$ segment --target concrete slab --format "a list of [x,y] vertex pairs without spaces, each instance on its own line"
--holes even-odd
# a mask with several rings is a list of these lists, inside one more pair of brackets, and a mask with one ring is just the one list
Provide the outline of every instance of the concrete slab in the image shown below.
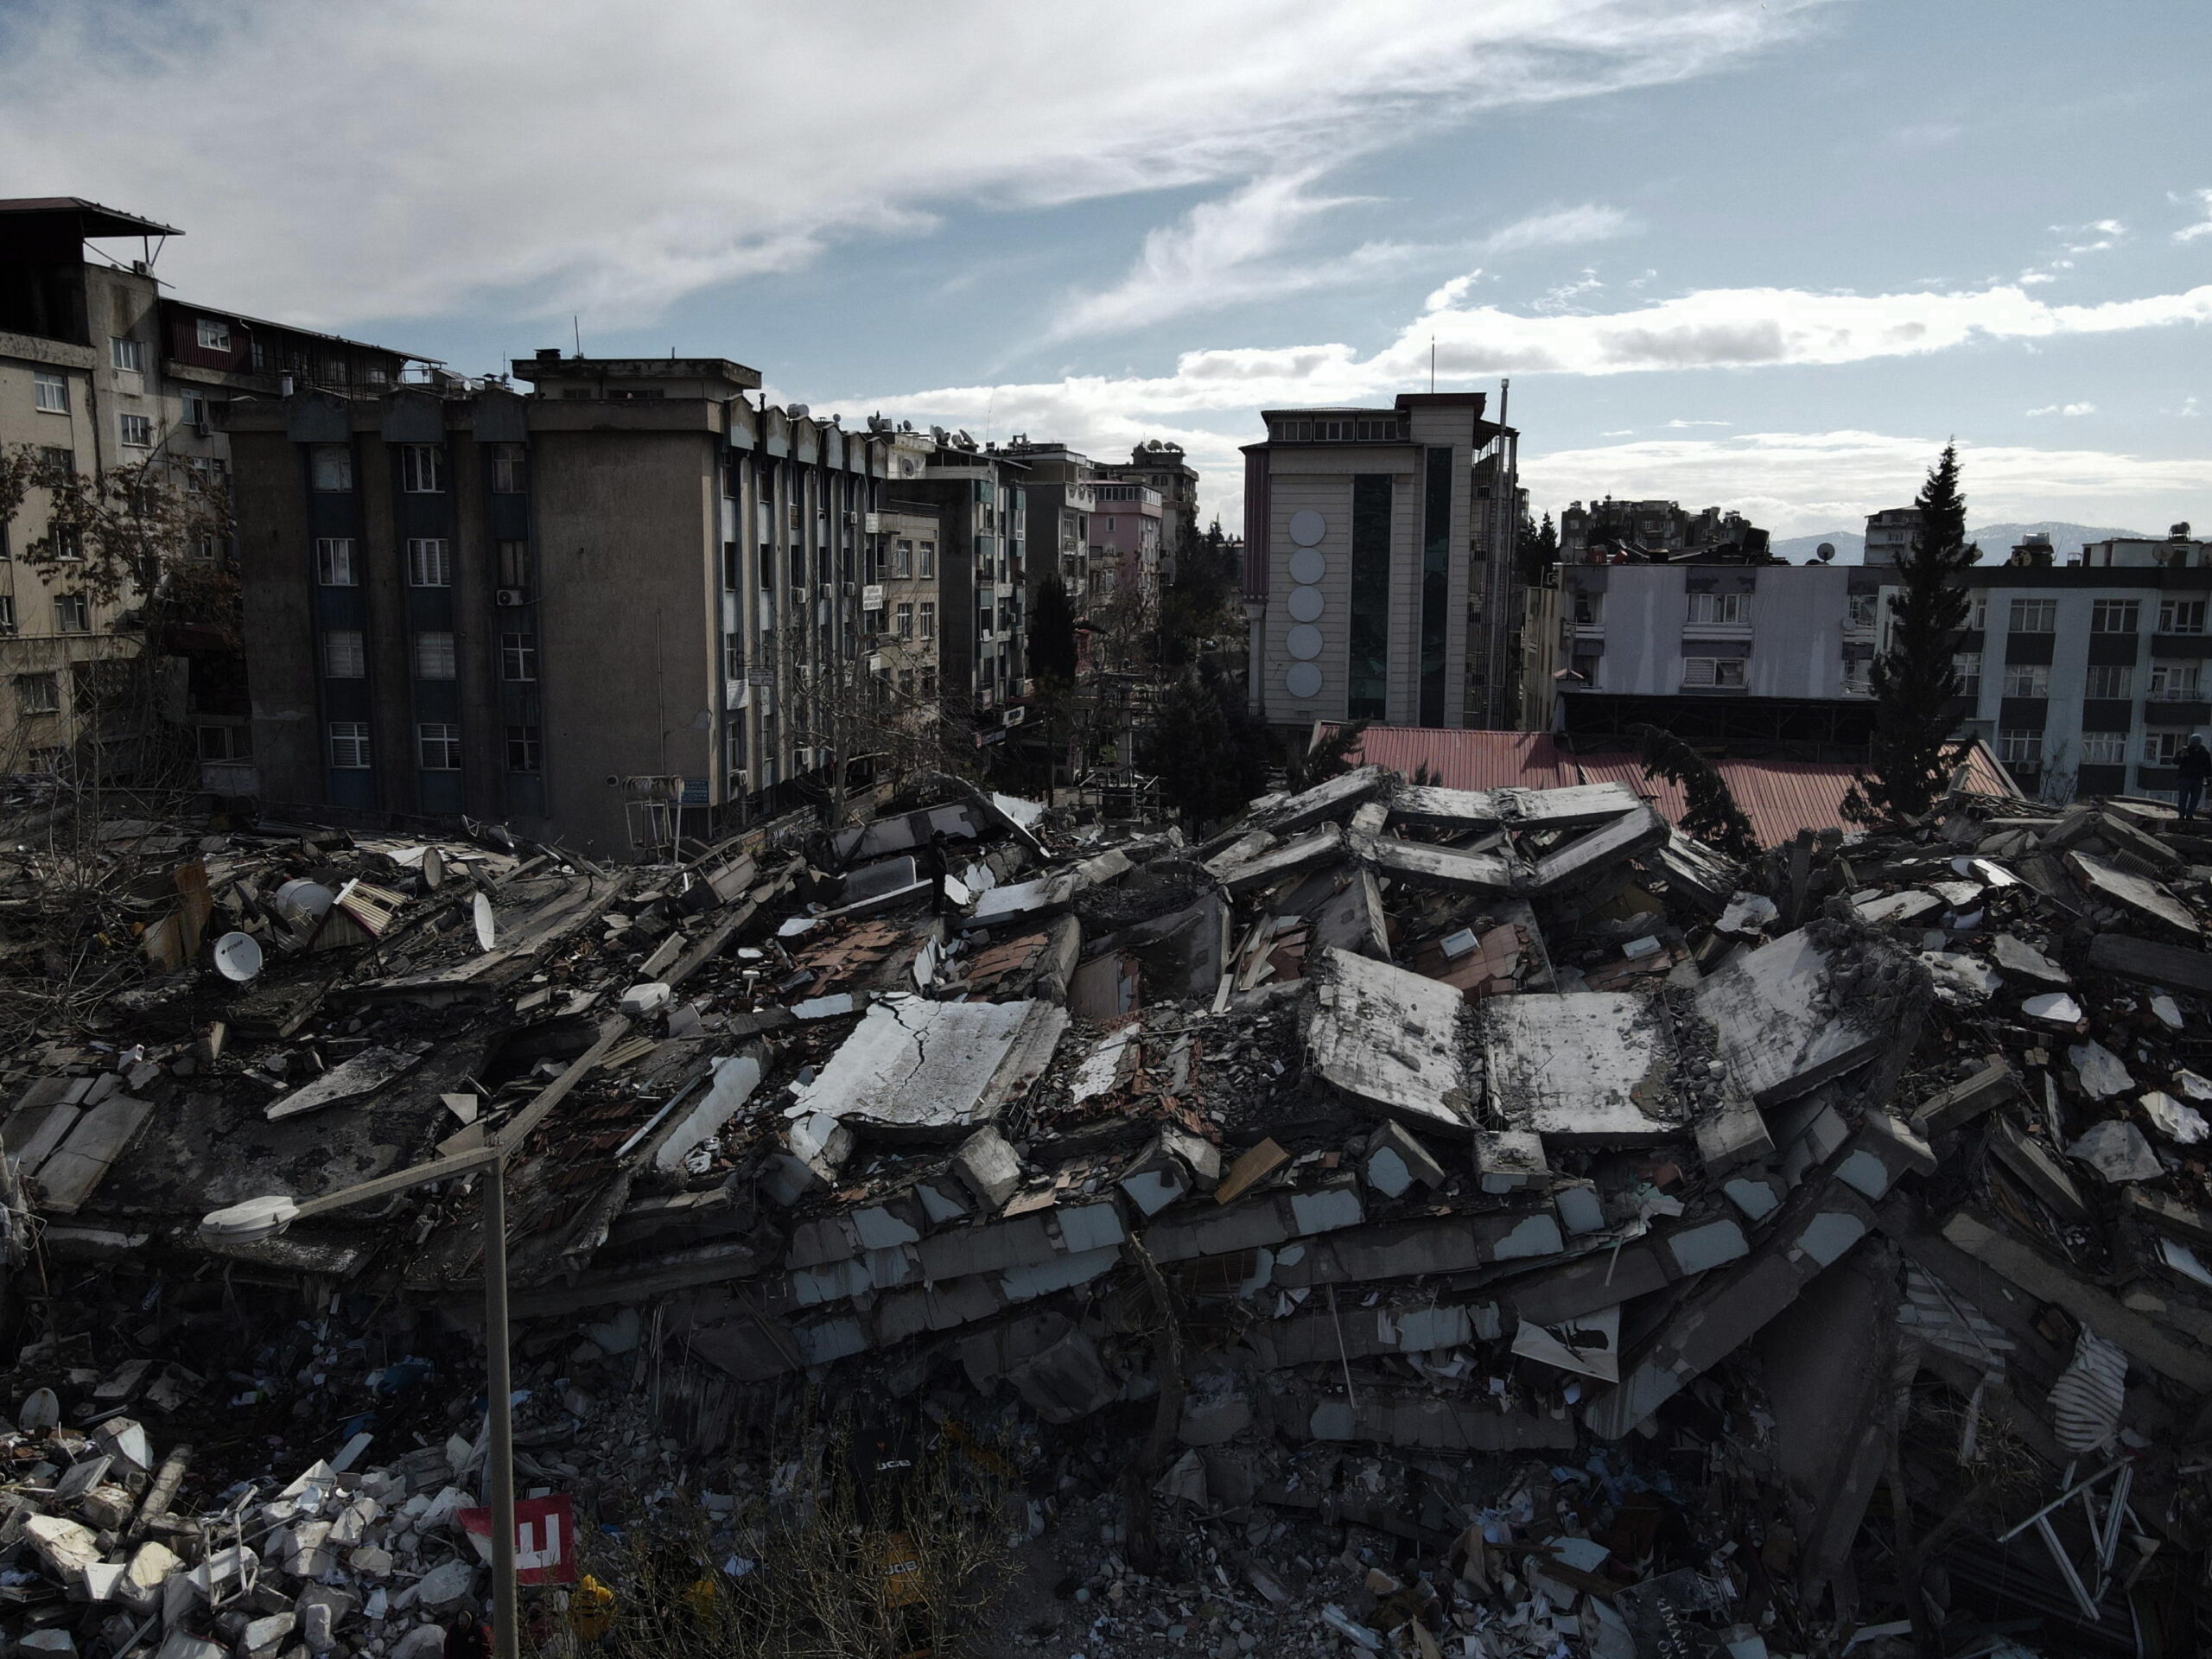
[[59,1147],[44,1160],[36,1178],[44,1194],[41,1208],[50,1214],[72,1215],[89,1198],[144,1126],[154,1109],[151,1103],[125,1096],[112,1096],[84,1112]]
[[1663,1003],[1633,993],[1532,994],[1488,999],[1474,1010],[1484,1058],[1487,1109],[1497,1121],[1556,1141],[1630,1146],[1679,1134],[1688,1120],[1688,1107],[1669,1080],[1676,1053]]
[[877,1001],[795,1103],[866,1135],[908,1142],[954,1141],[991,1121],[1010,1100],[1019,1097],[1046,1065],[1069,1021],[1065,1009],[1043,1002],[944,1002],[899,996]]
[[1463,1021],[1468,1007],[1458,990],[1412,972],[1335,949],[1323,949],[1308,969],[1316,984],[1307,1038],[1309,1055],[1318,1074],[1344,1092],[1419,1126],[1463,1132],[1473,1128]]
[[1706,980],[1695,995],[1699,1010],[1715,1027],[1721,1057],[1739,1082],[1762,1107],[1794,1097],[1874,1058],[1896,1039],[1894,1031],[1854,1022],[1853,1008],[1827,1011],[1822,994],[1831,965],[1828,954],[1813,941],[1809,929],[1801,929],[1732,960]]

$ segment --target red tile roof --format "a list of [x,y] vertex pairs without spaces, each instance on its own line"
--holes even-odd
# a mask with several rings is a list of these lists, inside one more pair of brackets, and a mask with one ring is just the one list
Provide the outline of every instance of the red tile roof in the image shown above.
[[[1409,776],[1424,763],[1440,786],[1459,789],[1550,788],[1607,781],[1625,783],[1676,822],[1687,805],[1681,790],[1660,779],[1646,779],[1632,752],[1569,754],[1545,734],[1378,726],[1368,728],[1352,757],[1357,762],[1380,764]],[[1839,810],[1854,772],[1849,763],[1726,759],[1713,761],[1763,843],[1768,846],[1793,836],[1800,828],[1847,828]],[[1985,747],[1977,741],[1966,761],[1966,787],[1991,795],[2014,796],[2019,791]]]

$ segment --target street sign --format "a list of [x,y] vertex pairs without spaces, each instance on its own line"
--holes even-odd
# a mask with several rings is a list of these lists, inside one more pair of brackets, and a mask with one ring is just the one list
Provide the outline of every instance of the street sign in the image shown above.
[[[541,1498],[518,1499],[515,1505],[517,1582],[524,1586],[575,1582],[577,1577],[575,1546],[575,1526],[571,1500],[566,1494]],[[458,1517],[480,1555],[488,1564],[492,1560],[492,1514],[486,1508],[461,1510]]]

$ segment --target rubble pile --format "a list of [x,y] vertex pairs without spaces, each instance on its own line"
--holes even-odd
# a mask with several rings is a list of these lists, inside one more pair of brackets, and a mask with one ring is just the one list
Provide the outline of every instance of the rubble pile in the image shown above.
[[997,1469],[1032,1580],[988,1636],[1005,1653],[1649,1654],[2194,1650],[2208,1538],[2204,1403],[2212,1374],[2212,1194],[2207,1192],[2212,846],[2152,804],[2108,801],[2054,812],[1960,794],[1910,833],[1804,835],[1745,868],[1686,838],[1625,785],[1459,792],[1363,767],[1254,807],[1214,839],[1116,831],[939,778],[865,824],[772,824],[661,867],[607,868],[491,830],[416,842],[280,829],[168,837],[161,881],[138,879],[146,975],[6,1057],[9,1286],[18,1331],[0,1533],[5,1627],[30,1651],[419,1654],[433,1616],[479,1606],[486,1584],[459,1517],[483,1496],[482,1199],[503,1179],[521,1487],[568,1494],[596,1529],[703,1509],[702,1572],[741,1572],[798,1464],[793,1424],[888,1414]]

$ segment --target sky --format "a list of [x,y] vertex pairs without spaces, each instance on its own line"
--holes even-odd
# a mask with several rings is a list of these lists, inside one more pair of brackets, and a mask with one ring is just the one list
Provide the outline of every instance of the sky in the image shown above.
[[182,295],[431,355],[472,374],[578,338],[593,355],[727,355],[761,371],[773,396],[830,411],[1065,441],[1105,458],[1154,436],[1182,443],[1201,473],[1202,511],[1240,530],[1242,458],[1267,406],[1376,402],[1428,387],[1497,391],[1503,377],[1535,512],[1611,493],[1735,507],[1781,537],[1857,528],[1866,512],[1908,502],[1944,441],[1960,443],[1972,523],[2067,519],[2151,530],[2212,513],[2212,130],[2201,118],[2212,8],[2194,0],[1123,0],[1109,7],[659,0],[651,8],[543,0],[308,7],[232,0],[0,0],[0,195],[79,195],[180,227],[155,268]]

